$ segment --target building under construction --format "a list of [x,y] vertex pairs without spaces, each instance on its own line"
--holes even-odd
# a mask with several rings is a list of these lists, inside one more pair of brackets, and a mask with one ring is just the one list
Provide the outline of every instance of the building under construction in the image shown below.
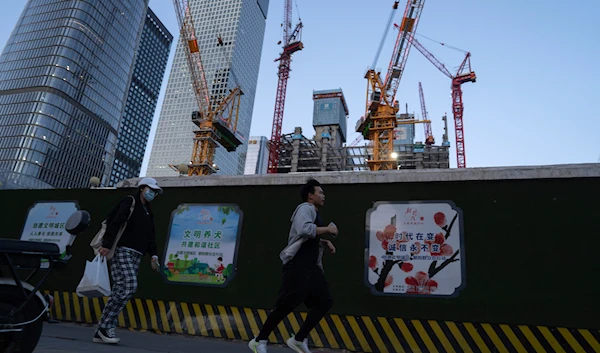
[[[310,139],[304,136],[301,128],[297,126],[292,134],[283,134],[279,162],[278,173],[304,172],[341,171],[352,171],[369,170],[367,161],[372,155],[372,149],[366,140],[364,146],[345,146],[349,111],[341,89],[314,91],[313,96],[314,105],[313,114],[313,126],[316,134]],[[415,124],[402,124],[395,130],[396,136],[394,142],[394,155],[397,159],[399,169],[449,168],[449,145],[446,127],[442,146],[426,145],[415,140]],[[399,114],[398,119],[414,119],[414,114]]]

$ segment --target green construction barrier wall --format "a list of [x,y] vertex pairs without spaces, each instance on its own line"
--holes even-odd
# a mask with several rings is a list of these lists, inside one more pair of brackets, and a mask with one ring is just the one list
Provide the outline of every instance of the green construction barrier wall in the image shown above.
[[[597,279],[600,244],[600,218],[599,214],[600,182],[599,178],[574,178],[568,179],[507,180],[456,182],[333,185],[325,185],[327,201],[322,213],[325,222],[335,221],[341,233],[335,242],[338,250],[337,255],[324,254],[324,266],[336,300],[332,312],[347,315],[364,315],[421,319],[600,328],[600,285]],[[466,271],[466,287],[453,299],[381,297],[372,295],[364,280],[365,212],[377,201],[407,201],[412,200],[450,200],[463,210]],[[181,203],[237,203],[244,213],[235,279],[225,289],[166,284],[161,276],[151,270],[148,256],[143,261],[137,297],[158,300],[182,301],[270,309],[278,292],[281,265],[278,255],[286,243],[290,216],[299,200],[298,185],[275,186],[207,187],[169,188],[153,202],[161,255],[172,211]],[[38,200],[77,200],[81,208],[89,211],[93,218],[90,229],[75,241],[74,254],[67,268],[52,275],[45,289],[74,292],[84,270],[85,261],[94,257],[88,243],[112,205],[132,190],[9,190],[0,192],[1,204],[2,237],[18,239],[28,210]]]

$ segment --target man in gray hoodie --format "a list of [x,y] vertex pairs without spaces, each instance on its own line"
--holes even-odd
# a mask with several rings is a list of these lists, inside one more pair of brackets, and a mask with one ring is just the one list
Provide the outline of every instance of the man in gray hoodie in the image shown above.
[[309,311],[305,321],[296,335],[287,340],[288,347],[299,353],[310,353],[307,344],[309,332],[318,324],[332,306],[333,302],[328,283],[324,275],[322,263],[323,250],[326,245],[331,253],[335,253],[335,248],[331,242],[320,237],[325,234],[338,235],[338,228],[332,223],[325,227],[319,215],[319,208],[324,205],[325,197],[323,190],[319,182],[310,178],[301,188],[300,193],[303,202],[297,206],[291,217],[291,225],[288,238],[288,244],[280,254],[283,265],[282,285],[274,309],[269,316],[258,336],[249,342],[250,349],[255,353],[267,353],[266,345],[269,335],[285,317],[303,302],[308,307]]

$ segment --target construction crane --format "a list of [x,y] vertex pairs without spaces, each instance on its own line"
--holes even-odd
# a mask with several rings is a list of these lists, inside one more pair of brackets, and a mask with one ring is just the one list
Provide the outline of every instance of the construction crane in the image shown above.
[[[397,124],[409,124],[422,123],[424,124],[426,145],[431,145],[435,144],[435,140],[433,136],[431,125],[431,121],[426,110],[423,91],[421,82],[419,82],[419,91],[420,99],[422,114],[422,120],[416,121],[403,119],[397,120]],[[356,139],[352,143],[347,146],[353,147],[363,140],[363,135],[358,135]]]
[[235,150],[242,142],[236,132],[239,108],[242,92],[239,86],[231,89],[229,94],[225,97],[210,94],[202,61],[188,0],[173,0],[180,29],[180,35],[187,44],[186,56],[190,73],[190,77],[198,107],[199,109],[191,113],[192,122],[200,129],[193,132],[195,133],[191,162],[188,169],[188,176],[210,175],[216,172],[218,168],[214,162],[214,156],[218,143],[230,152]]
[[363,136],[361,135],[360,135],[349,145],[347,146],[352,147],[356,146],[359,142],[363,140]]
[[275,61],[279,61],[278,77],[279,77],[276,96],[274,113],[271,137],[269,149],[268,173],[277,173],[279,164],[279,155],[281,150],[282,140],[282,127],[287,87],[287,83],[289,78],[291,60],[294,53],[303,49],[303,44],[301,40],[302,23],[300,19],[298,23],[292,31],[292,0],[285,0],[284,7],[283,41],[278,43],[283,43],[283,50],[279,57]]
[[[428,117],[427,117],[422,120],[416,121],[411,119],[409,120],[405,119],[401,119],[397,121],[397,124],[409,124],[424,123],[430,127],[425,129],[427,130],[425,131],[431,130],[430,125],[431,127],[431,122]],[[352,143],[348,145],[348,147],[352,147],[356,146],[359,142],[363,141],[364,139],[362,135],[359,135]],[[431,144],[434,144],[434,140],[432,140]],[[369,145],[372,145],[372,141],[370,141]],[[427,133],[426,131],[426,135],[427,137]]]
[[[375,64],[368,70],[365,76],[368,82],[367,87],[366,108],[365,115],[357,122],[356,131],[362,134],[364,138],[373,142],[373,151],[372,158],[367,161],[370,171],[397,169],[397,161],[392,155],[395,135],[394,130],[399,124],[397,117],[399,106],[395,98],[401,77],[405,67],[410,50],[412,34],[416,30],[425,0],[408,0],[387,73],[384,81],[381,80],[380,73],[376,71]],[[398,6],[399,1],[395,1],[392,10],[391,19]],[[390,26],[388,22],[382,41],[386,39]],[[415,123],[415,120],[399,122],[408,124]],[[376,62],[379,54],[378,50],[375,61]]]
[[[433,145],[435,144],[435,140],[433,135],[431,126],[431,122],[426,122],[425,124],[424,122],[425,136],[425,144],[428,145]],[[423,91],[421,82],[420,81],[418,85],[419,87],[419,93],[421,108],[422,116],[422,120],[429,120],[428,118],[428,114],[426,109]]]
[[[452,90],[452,104],[455,126],[457,162],[457,168],[466,168],[466,159],[464,133],[463,116],[463,106],[461,85],[468,82],[476,82],[476,74],[471,70],[470,53],[456,48],[451,47],[466,53],[465,59],[459,67],[455,76],[432,54],[415,38],[413,37],[411,41],[412,45],[424,55],[431,63],[452,80],[451,88]],[[464,68],[467,68],[466,73]]]

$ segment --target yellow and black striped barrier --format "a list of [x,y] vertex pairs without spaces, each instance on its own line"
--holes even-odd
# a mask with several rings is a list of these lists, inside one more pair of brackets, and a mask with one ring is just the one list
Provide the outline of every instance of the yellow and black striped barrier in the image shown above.
[[[388,318],[364,316],[346,316],[331,314],[321,321],[317,328],[311,332],[310,345],[321,348],[345,349],[355,352],[514,352],[522,353],[533,352],[600,352],[600,330],[556,328],[541,326],[512,325],[424,320],[405,320],[398,318]],[[215,305],[139,299],[134,297],[118,317],[119,326],[125,328],[243,340],[247,341],[256,335],[268,314],[267,310]],[[56,302],[51,312],[53,319],[93,324],[98,322],[107,298],[79,298],[76,293],[52,292]],[[291,313],[269,337],[271,343],[284,343],[292,333],[297,332],[307,313]]]

